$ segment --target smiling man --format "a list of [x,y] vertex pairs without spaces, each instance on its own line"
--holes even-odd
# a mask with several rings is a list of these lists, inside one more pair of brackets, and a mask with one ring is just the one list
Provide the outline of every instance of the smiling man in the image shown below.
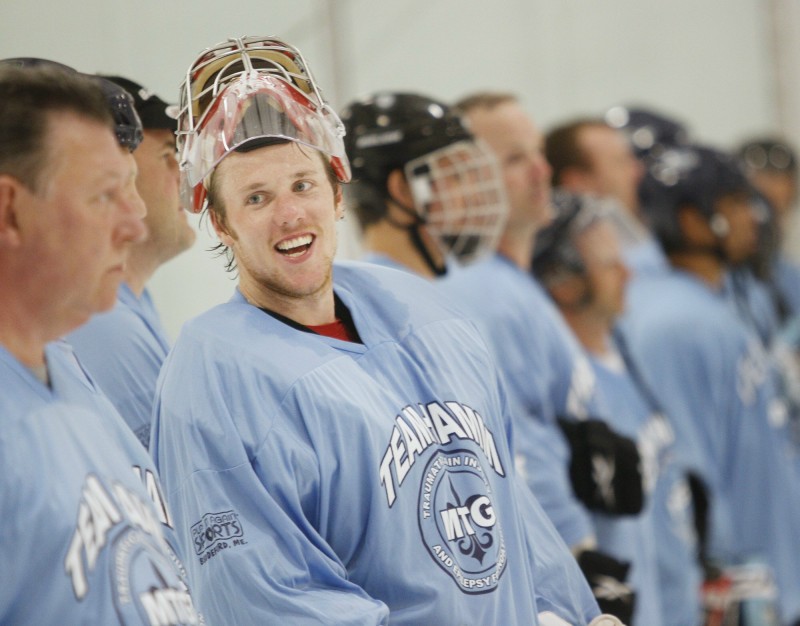
[[166,482],[182,545],[191,555],[186,566],[210,622],[224,624],[287,623],[388,624],[587,624],[600,612],[576,564],[535,500],[515,475],[506,403],[492,359],[474,326],[456,315],[428,281],[408,273],[364,263],[335,263],[336,223],[343,211],[341,184],[351,179],[340,120],[324,101],[299,51],[276,39],[249,37],[229,40],[203,52],[187,73],[179,121],[184,193],[197,211],[205,208],[240,282],[234,298],[187,323],[165,363],[158,393],[151,450]]

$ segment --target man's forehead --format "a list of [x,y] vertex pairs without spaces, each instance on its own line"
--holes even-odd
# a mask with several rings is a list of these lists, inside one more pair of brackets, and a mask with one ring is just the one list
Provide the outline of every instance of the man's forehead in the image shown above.
[[259,179],[268,182],[301,176],[324,175],[324,163],[317,155],[317,151],[312,149],[302,149],[292,144],[284,144],[262,147],[246,152],[231,152],[216,166],[215,173],[224,180],[229,179],[241,184],[248,184],[252,180]]
[[122,157],[119,153],[119,146],[111,127],[100,121],[89,118],[73,112],[51,112],[48,116],[44,142],[50,159],[63,159],[70,160],[77,157],[87,161],[94,160],[103,166],[114,166],[122,162]]

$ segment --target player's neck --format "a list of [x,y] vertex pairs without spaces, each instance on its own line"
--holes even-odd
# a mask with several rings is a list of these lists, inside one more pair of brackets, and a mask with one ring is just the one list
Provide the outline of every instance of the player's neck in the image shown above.
[[585,309],[578,311],[570,311],[561,309],[562,314],[583,348],[592,354],[600,357],[605,355],[609,351],[610,343],[610,325],[608,321]]
[[56,339],[60,334],[43,328],[32,322],[31,316],[18,316],[14,319],[14,312],[9,309],[8,305],[4,305],[4,310],[0,319],[0,344],[12,355],[25,366],[31,368],[36,368],[44,365],[44,348],[48,342]]
[[[436,276],[431,267],[411,242],[407,231],[391,224],[386,221],[383,221],[370,227],[364,234],[364,250],[373,253],[383,255],[412,272],[427,279],[433,280]],[[438,263],[440,256],[439,251],[433,251]]]
[[328,279],[315,293],[297,296],[280,293],[262,286],[256,282],[247,280],[245,276],[240,276],[239,291],[249,303],[259,308],[271,311],[291,320],[300,325],[308,327],[329,324],[335,322],[336,318],[332,279]]
[[519,268],[527,272],[530,268],[535,241],[538,228],[532,225],[529,227],[506,229],[500,239],[497,249],[497,253],[508,259]]
[[124,281],[129,287],[134,294],[138,297],[142,295],[147,283],[160,265],[161,261],[155,252],[147,249],[145,246],[135,246],[131,251],[125,266]]
[[670,254],[669,259],[672,266],[676,268],[687,272],[697,277],[715,291],[722,288],[724,279],[725,267],[723,263],[716,255],[703,251],[693,251],[681,251]]

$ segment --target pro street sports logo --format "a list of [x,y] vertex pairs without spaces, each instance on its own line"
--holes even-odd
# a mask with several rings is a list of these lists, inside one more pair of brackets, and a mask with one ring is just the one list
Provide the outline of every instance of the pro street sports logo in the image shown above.
[[506,567],[507,555],[502,529],[492,503],[492,489],[477,454],[464,449],[450,452],[438,451],[426,466],[419,498],[419,525],[425,543],[433,559],[451,576],[462,591],[469,594],[478,594],[493,591]]

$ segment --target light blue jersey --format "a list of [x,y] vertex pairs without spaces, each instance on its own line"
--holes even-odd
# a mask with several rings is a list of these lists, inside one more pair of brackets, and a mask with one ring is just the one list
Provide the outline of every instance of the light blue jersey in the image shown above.
[[360,263],[340,263],[334,268],[334,290],[351,314],[363,343],[352,343],[310,333],[286,323],[247,303],[240,295],[186,324],[165,364],[159,385],[151,450],[164,479],[193,588],[208,620],[220,624],[286,623],[295,625],[327,623],[348,624],[536,624],[538,611],[553,610],[573,624],[586,624],[599,610],[571,554],[516,475],[510,445],[511,429],[505,397],[488,351],[474,326],[451,311],[431,284],[410,274]]
[[773,274],[776,285],[788,309],[788,314],[792,316],[796,316],[800,315],[800,265],[788,258],[784,255],[780,255],[773,266]]
[[698,279],[684,272],[674,271],[629,284],[629,308],[625,325],[632,352],[671,423],[676,434],[676,458],[681,466],[697,472],[710,490],[709,555],[724,566],[753,558],[765,560],[773,569],[781,592],[780,605],[784,622],[791,623],[800,617],[800,562],[795,555],[800,542],[800,488],[778,429],[770,421],[770,408],[776,398],[761,342],[748,330],[721,293],[716,293]]
[[768,348],[778,334],[780,327],[779,315],[772,295],[767,285],[756,277],[750,269],[745,267],[726,272],[722,291],[742,321],[761,341],[764,346]]
[[771,424],[782,433],[787,448],[800,477],[800,364],[797,353],[782,329],[777,304],[770,286],[760,280],[746,267],[726,274],[723,292],[736,314],[755,337],[759,339],[765,352],[768,371],[764,373],[773,383],[775,391],[770,402],[768,415]]
[[124,282],[119,288],[117,302],[112,310],[94,316],[88,323],[69,334],[66,339],[73,347],[80,361],[117,409],[145,447],[149,444],[150,424],[156,383],[159,372],[170,346],[159,316],[146,289],[141,297],[137,297]]
[[568,545],[575,547],[594,535],[590,517],[584,506],[575,498],[569,476],[570,448],[557,422],[558,417],[588,417],[591,411],[595,414],[594,377],[587,359],[548,296],[531,276],[500,255],[495,255],[473,265],[455,270],[439,283],[444,293],[474,321],[487,339],[508,389],[516,437],[517,467]]
[[172,540],[168,516],[152,461],[108,401],[91,385],[68,346],[62,342],[47,347],[46,356],[51,386],[47,386],[0,346],[0,413],[4,424],[0,431],[0,465],[3,484],[0,493],[0,507],[4,519],[0,529],[0,542],[7,565],[0,569],[0,624],[113,624],[158,626],[201,623],[185,584],[183,569],[165,538]]
[[686,477],[674,460],[674,434],[668,421],[648,403],[647,396],[638,388],[618,353],[612,352],[605,358],[591,357],[599,391],[608,407],[609,423],[615,430],[635,440],[640,451],[646,500],[642,515],[621,522],[630,527],[628,532],[619,532],[615,521],[595,515],[599,542],[612,547],[610,551],[633,563],[629,579],[638,592],[634,624],[663,624],[667,626],[686,626],[700,623],[700,587],[702,578],[697,557],[697,547],[690,490]]

